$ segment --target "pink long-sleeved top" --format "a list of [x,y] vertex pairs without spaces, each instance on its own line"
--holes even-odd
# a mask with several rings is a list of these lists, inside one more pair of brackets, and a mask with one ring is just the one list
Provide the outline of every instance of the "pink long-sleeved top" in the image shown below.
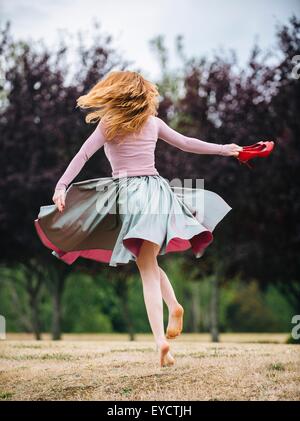
[[205,154],[226,155],[224,145],[205,142],[196,138],[185,136],[171,128],[161,119],[151,114],[139,133],[128,135],[123,138],[121,143],[106,140],[104,133],[102,119],[99,123],[96,128],[83,144],[68,166],[64,173],[56,185],[55,190],[64,189],[65,191],[68,186],[79,173],[85,164],[95,152],[103,146],[106,155],[111,165],[112,171],[112,177],[147,175],[160,175],[155,167],[155,158],[154,153],[156,145],[157,139],[161,139],[183,151],[199,154]]

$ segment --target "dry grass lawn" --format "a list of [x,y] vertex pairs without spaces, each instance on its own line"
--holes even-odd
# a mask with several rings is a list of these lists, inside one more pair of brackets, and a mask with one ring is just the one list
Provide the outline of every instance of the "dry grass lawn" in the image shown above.
[[0,341],[0,400],[300,400],[300,346],[284,344],[286,334],[248,334],[222,335],[220,344],[209,343],[209,335],[192,335],[184,334],[171,342],[177,365],[170,368],[159,368],[158,363],[158,356],[150,335],[138,335],[136,342],[129,342],[125,335],[65,335],[63,341],[51,342],[48,337],[42,341],[35,341],[28,335],[8,335],[6,340]]

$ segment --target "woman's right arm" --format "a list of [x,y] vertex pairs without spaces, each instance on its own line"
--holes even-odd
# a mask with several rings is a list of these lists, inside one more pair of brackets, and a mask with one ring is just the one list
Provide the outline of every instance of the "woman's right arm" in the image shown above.
[[68,186],[79,173],[85,164],[95,152],[101,148],[104,144],[106,140],[104,133],[102,123],[102,119],[96,128],[83,144],[80,149],[69,164],[61,178],[57,182],[52,200],[58,207],[59,211],[62,211],[65,205],[65,196],[66,190]]

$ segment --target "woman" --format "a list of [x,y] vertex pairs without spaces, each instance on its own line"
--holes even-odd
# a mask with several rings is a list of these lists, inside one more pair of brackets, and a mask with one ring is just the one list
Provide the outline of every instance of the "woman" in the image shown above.
[[[212,232],[217,224],[232,208],[218,195],[203,189],[184,188],[177,190],[171,186],[167,180],[159,174],[155,166],[154,152],[158,138],[184,151],[199,154],[213,154],[237,157],[242,148],[235,144],[222,145],[210,143],[182,135],[170,127],[157,116],[159,93],[156,86],[137,72],[127,71],[112,71],[95,85],[87,94],[78,98],[76,106],[93,109],[86,117],[87,123],[100,121],[96,128],[84,143],[56,185],[53,197],[54,205],[41,207],[35,226],[44,245],[50,248],[55,256],[69,264],[82,257],[108,263],[112,267],[135,261],[141,276],[145,303],[150,324],[159,352],[161,367],[175,364],[167,339],[176,338],[182,331],[184,309],[178,302],[171,284],[166,274],[158,265],[157,256],[171,252],[177,252],[192,248],[196,258],[201,257],[205,249],[213,240]],[[103,146],[112,168],[112,176],[84,181],[70,184],[91,156]],[[164,332],[162,298],[169,308],[169,319],[166,336]],[[198,200],[196,207],[191,203]]]

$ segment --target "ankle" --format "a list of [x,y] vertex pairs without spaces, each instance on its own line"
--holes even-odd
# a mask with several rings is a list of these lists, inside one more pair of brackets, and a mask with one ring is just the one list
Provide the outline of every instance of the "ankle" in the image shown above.
[[165,337],[161,338],[156,340],[156,345],[159,350],[161,347],[166,345],[167,344],[168,344],[167,338]]
[[174,311],[180,309],[178,308],[182,309],[183,309],[183,308],[179,302],[177,301],[175,301],[169,305],[168,308],[169,312],[172,313]]

